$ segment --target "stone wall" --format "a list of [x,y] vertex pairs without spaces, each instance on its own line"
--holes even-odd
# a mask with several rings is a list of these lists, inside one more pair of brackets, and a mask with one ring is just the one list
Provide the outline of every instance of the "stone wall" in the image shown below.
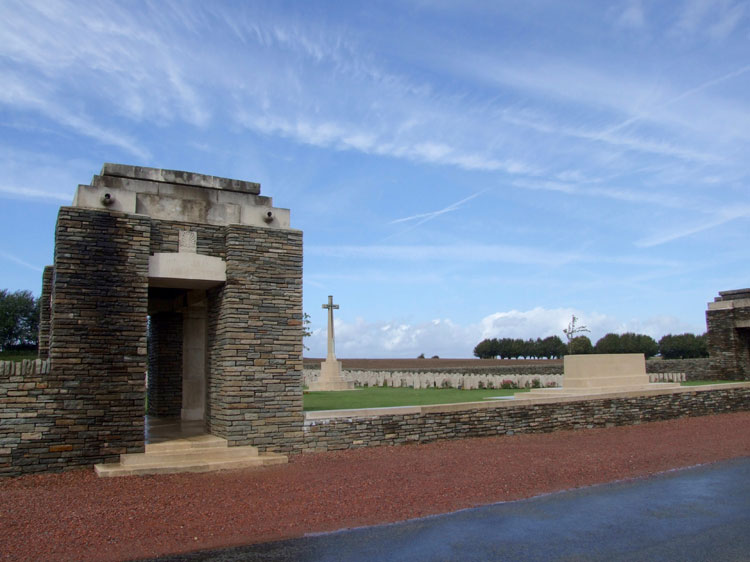
[[222,259],[226,258],[225,240],[226,234],[226,228],[221,226],[183,222],[152,219],[151,224],[150,254],[178,252],[179,248],[179,231],[191,231],[196,232],[197,245],[196,254],[218,257]]
[[264,451],[286,452],[299,449],[302,439],[302,235],[300,231],[267,229],[240,225],[227,226],[226,245],[227,282],[222,289],[209,292],[208,359],[211,369],[209,384],[209,428],[211,433],[227,439],[230,445],[253,445]]
[[49,387],[47,380],[49,372],[49,361],[36,359],[19,362],[4,361],[0,362],[0,476],[15,476],[25,473],[43,472],[60,465],[60,457],[66,453],[61,449],[58,437],[52,431],[55,427],[55,417],[61,408],[56,395]]
[[183,336],[183,315],[175,312],[161,312],[150,315],[148,345],[149,361],[147,393],[148,397],[148,414],[161,417],[180,416],[182,404]]
[[424,443],[439,440],[494,436],[518,433],[533,433],[635,424],[678,418],[750,410],[750,384],[732,388],[693,389],[655,395],[581,400],[577,399],[552,403],[513,404],[509,402],[474,405],[446,405],[409,408],[405,414],[391,413],[379,416],[359,417],[355,414],[342,417],[324,419],[309,415],[305,423],[304,452],[317,452],[374,446],[397,445],[408,443]]
[[47,359],[49,354],[50,327],[51,311],[51,296],[54,271],[53,266],[46,266],[43,271],[42,280],[42,289],[40,297],[40,316],[39,329],[38,354],[40,359]]
[[120,453],[143,452],[144,381],[147,365],[146,325],[147,320],[149,239],[151,219],[144,216],[63,206],[59,212],[56,231],[51,323],[50,370],[47,381],[54,400],[52,407],[57,410],[55,427],[51,431],[57,439],[56,451],[60,454],[59,462],[67,467],[118,460]]
[[744,380],[750,380],[750,289],[744,289],[733,291],[721,291],[713,303],[709,303],[706,314],[707,328],[707,343],[714,372],[733,379]]
[[[650,375],[657,374],[684,373],[686,381],[699,380],[707,380],[725,378],[721,376],[721,373],[714,372],[711,367],[711,362],[709,358],[693,358],[689,359],[652,359],[646,361],[646,370]],[[651,382],[659,382],[658,377],[651,376]]]
[[[535,380],[543,387],[562,385],[562,364],[557,363],[548,365],[509,366],[465,369],[457,368],[441,370],[374,370],[348,369],[342,371],[342,377],[358,386],[377,386],[427,388],[458,388],[467,389],[490,388],[501,388],[504,381],[510,381],[519,388],[532,386]],[[646,369],[650,377],[650,382],[682,382],[686,380],[700,380],[718,378],[711,369],[709,358],[662,360],[650,360],[646,362]],[[304,368],[304,379],[306,386],[316,380],[320,373],[319,369]]]

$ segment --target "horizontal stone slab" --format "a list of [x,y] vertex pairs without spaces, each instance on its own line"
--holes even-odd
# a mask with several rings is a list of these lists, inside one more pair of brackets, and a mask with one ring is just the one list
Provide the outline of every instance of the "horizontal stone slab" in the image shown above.
[[133,166],[111,163],[104,163],[100,176],[107,175],[151,181],[227,190],[255,194],[260,194],[260,187],[259,183],[182,171]]

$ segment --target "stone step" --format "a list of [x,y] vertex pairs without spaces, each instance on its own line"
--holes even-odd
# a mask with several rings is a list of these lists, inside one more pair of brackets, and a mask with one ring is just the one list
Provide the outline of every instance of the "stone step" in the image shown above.
[[231,460],[243,458],[257,458],[259,454],[256,447],[244,447],[205,448],[203,449],[197,448],[154,453],[154,452],[127,454],[120,455],[120,464],[124,466],[146,465],[156,463],[168,464],[199,459],[207,460],[212,462],[216,461]]
[[667,390],[673,390],[681,388],[680,383],[649,383],[645,384],[614,386],[608,386],[586,387],[572,388],[564,387],[541,389],[533,389],[526,393],[514,395],[516,399],[522,400],[526,399],[564,397],[584,396],[600,394],[605,394]]
[[198,457],[190,460],[171,462],[167,464],[156,462],[145,464],[124,466],[120,464],[99,464],[95,465],[96,474],[100,477],[108,477],[161,474],[192,472],[206,472],[222,470],[259,467],[280,464],[285,464],[288,460],[285,455],[273,453],[266,453],[256,456],[249,456],[244,458],[219,460],[212,460]]
[[119,463],[94,465],[97,475],[102,477],[190,472],[204,472],[220,470],[256,467],[274,464],[282,464],[287,462],[287,456],[275,453],[259,453],[256,447],[248,446],[228,447],[227,440],[211,435],[198,435],[187,437],[167,440],[159,443],[147,444],[145,448],[146,453],[121,454]]
[[639,386],[649,384],[648,376],[643,374],[630,375],[598,376],[594,378],[583,378],[563,377],[563,387],[572,388],[610,387]]
[[193,437],[174,439],[156,443],[146,444],[145,449],[146,453],[154,453],[178,451],[194,449],[203,449],[226,448],[227,444],[226,440],[212,435],[199,435]]

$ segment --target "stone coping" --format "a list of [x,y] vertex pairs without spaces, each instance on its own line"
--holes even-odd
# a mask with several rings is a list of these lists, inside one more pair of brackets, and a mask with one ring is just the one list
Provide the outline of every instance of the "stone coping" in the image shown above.
[[690,392],[703,392],[716,390],[742,388],[750,388],[750,382],[740,382],[693,386],[685,386],[671,389],[659,388],[646,390],[610,392],[591,394],[524,398],[513,400],[490,400],[478,402],[471,402],[417,406],[404,406],[357,409],[329,410],[305,412],[305,422],[311,422],[345,418],[368,418],[392,415],[408,415],[413,414],[422,415],[434,413],[456,412],[480,409],[507,408],[530,406],[538,404],[563,403],[609,399],[633,398],[669,394],[678,394]]
[[233,191],[258,195],[260,191],[260,183],[182,171],[144,167],[110,163],[104,163],[100,175],[120,177],[157,182]]

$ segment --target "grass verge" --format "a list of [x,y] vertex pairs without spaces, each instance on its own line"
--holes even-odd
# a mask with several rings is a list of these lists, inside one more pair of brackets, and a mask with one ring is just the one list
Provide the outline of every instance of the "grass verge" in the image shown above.
[[4,351],[0,353],[0,361],[15,361],[17,362],[26,359],[35,359],[38,357],[38,353],[35,351]]
[[465,390],[449,388],[445,389],[421,389],[385,387],[366,387],[352,391],[324,392],[305,392],[303,402],[305,411],[314,411],[338,409],[352,409],[399,406],[413,406],[482,401],[487,397],[502,396],[510,396],[517,392],[526,392],[526,389],[493,389]]

